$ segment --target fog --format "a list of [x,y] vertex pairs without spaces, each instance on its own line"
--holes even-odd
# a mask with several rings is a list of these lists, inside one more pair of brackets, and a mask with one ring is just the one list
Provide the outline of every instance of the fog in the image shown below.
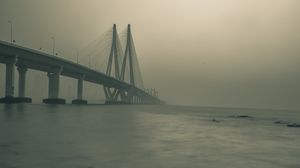
[[[160,98],[171,104],[206,106],[246,107],[284,109],[300,109],[300,93],[299,89],[300,83],[299,67],[300,59],[300,0],[163,0],[88,0],[84,1],[80,0],[0,0],[0,40],[10,41],[10,27],[8,20],[12,20],[14,27],[14,32],[13,36],[17,44],[36,49],[42,48],[44,52],[52,53],[52,41],[50,37],[55,36],[56,40],[56,51],[61,57],[75,61],[77,48],[81,48],[90,42],[99,37],[116,23],[119,31],[123,31],[128,23],[132,24],[132,30],[145,87],[150,88],[157,88]],[[47,79],[44,72],[29,72],[26,95],[33,97],[36,102],[47,96]],[[70,99],[75,96],[76,86],[75,80],[64,78],[61,87],[61,96]],[[102,87],[90,84],[86,84],[84,94],[87,99],[103,99]],[[4,96],[4,65],[0,65],[0,96]]]

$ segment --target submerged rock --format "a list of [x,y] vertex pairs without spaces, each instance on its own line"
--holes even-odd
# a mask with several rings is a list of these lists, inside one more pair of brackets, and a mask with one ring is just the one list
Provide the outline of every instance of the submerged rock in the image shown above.
[[214,119],[210,120],[213,122],[220,122],[220,120]]
[[296,127],[300,128],[300,124],[294,123],[290,124],[287,124],[288,127]]
[[277,124],[288,124],[290,122],[279,120],[278,120],[273,123]]
[[246,115],[233,115],[235,116],[230,116],[228,117],[237,118],[253,118],[253,117]]
[[246,115],[241,115],[237,116],[237,118],[253,118],[253,117]]

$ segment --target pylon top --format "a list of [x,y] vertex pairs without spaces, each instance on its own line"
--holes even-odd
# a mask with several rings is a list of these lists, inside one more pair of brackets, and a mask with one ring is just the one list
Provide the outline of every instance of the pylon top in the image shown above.
[[128,32],[131,32],[131,24],[128,24]]

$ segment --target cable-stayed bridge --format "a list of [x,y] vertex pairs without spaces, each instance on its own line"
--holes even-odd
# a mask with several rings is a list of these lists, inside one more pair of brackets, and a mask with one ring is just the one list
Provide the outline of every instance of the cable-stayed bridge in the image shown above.
[[[60,98],[59,94],[60,82],[60,76],[65,76],[77,79],[77,98],[72,101],[73,104],[87,104],[87,101],[83,97],[83,87],[84,81],[102,85],[105,94],[106,104],[158,104],[163,103],[158,97],[156,90],[147,91],[144,87],[141,73],[137,57],[131,32],[131,28],[128,24],[126,35],[125,44],[122,46],[117,29],[115,24],[113,27],[110,39],[110,46],[104,47],[109,50],[109,52],[101,63],[105,68],[100,71],[92,69],[88,66],[78,64],[78,56],[77,59],[77,63],[62,58],[54,55],[54,50],[52,55],[36,50],[19,46],[12,43],[0,42],[0,62],[6,65],[5,80],[5,97],[0,99],[0,103],[27,103],[32,102],[31,98],[25,95],[26,77],[26,73],[28,69],[39,70],[47,73],[48,79],[48,97],[42,100],[45,104],[64,104],[66,103],[65,99]],[[93,48],[83,53],[86,59],[91,57],[91,55],[98,55],[102,53],[96,51],[100,48],[96,44]],[[18,94],[16,97],[14,92],[15,88],[14,83],[15,68],[16,66],[19,75],[18,84]],[[89,64],[91,64],[91,60],[89,60]]]

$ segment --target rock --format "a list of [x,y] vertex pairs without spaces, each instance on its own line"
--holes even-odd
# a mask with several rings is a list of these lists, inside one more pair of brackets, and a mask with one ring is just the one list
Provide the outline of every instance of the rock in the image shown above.
[[290,124],[287,124],[288,127],[295,127],[300,128],[300,124],[294,123]]
[[246,115],[236,115],[234,116],[229,116],[227,117],[238,118],[253,118],[253,117]]
[[246,115],[241,115],[237,116],[237,118],[253,118],[253,117]]
[[288,122],[286,121],[278,120],[273,123],[277,124],[288,124]]
[[220,120],[213,119],[210,121],[215,122],[220,122]]

